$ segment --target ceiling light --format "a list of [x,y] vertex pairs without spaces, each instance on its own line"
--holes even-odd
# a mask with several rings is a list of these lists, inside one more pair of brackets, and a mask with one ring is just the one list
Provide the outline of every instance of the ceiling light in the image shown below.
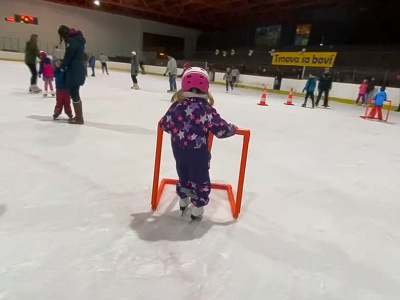
[[100,5],[100,1],[96,0],[92,2],[94,3],[94,4],[98,6]]

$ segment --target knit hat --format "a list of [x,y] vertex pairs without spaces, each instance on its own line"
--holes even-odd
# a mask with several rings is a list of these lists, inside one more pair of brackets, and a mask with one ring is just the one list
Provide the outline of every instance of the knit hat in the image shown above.
[[40,53],[39,54],[41,58],[43,58],[47,56],[46,52],[44,51],[40,51]]

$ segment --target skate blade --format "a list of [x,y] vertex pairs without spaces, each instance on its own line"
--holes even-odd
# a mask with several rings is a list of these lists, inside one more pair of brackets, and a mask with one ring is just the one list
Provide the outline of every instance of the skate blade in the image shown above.
[[191,216],[191,219],[189,223],[190,224],[197,222],[200,222],[202,220],[203,216],[198,216],[200,217],[196,217],[194,220]]

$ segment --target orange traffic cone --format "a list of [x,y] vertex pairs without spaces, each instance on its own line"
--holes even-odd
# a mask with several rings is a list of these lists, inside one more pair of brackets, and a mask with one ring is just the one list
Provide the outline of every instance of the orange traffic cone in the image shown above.
[[292,87],[288,96],[288,98],[286,102],[286,103],[283,104],[287,105],[294,105],[292,101],[293,95],[293,89]]
[[259,104],[258,102],[258,105],[263,106],[268,106],[267,102],[266,104],[267,92],[267,88],[265,85],[264,88]]

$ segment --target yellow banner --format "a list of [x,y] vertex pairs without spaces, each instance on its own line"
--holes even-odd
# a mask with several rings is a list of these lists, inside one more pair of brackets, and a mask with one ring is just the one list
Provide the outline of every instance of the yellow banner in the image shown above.
[[274,65],[285,65],[298,66],[321,67],[333,67],[337,53],[335,52],[276,52],[273,54],[272,63]]

